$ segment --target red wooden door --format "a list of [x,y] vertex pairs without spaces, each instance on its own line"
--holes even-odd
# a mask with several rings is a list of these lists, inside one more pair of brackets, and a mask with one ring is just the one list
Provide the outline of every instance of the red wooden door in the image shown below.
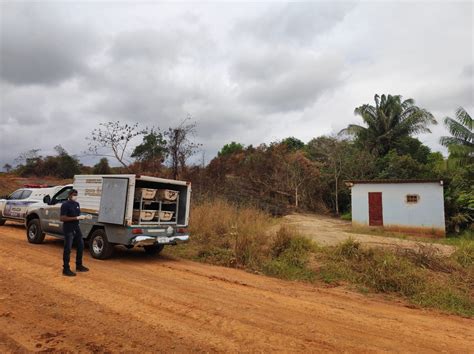
[[369,192],[368,194],[369,210],[369,225],[372,226],[383,226],[383,220],[382,197],[382,193],[380,192]]

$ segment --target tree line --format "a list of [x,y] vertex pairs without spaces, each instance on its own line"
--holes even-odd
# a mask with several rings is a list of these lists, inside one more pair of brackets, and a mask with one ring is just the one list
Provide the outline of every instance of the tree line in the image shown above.
[[[350,212],[350,191],[344,184],[345,179],[414,179],[441,178],[448,181],[445,191],[445,204],[448,230],[458,230],[471,226],[474,219],[474,144],[471,116],[462,108],[458,109],[454,118],[446,117],[444,123],[451,135],[440,138],[440,143],[448,148],[449,157],[445,159],[440,152],[434,152],[414,136],[420,133],[430,133],[430,126],[438,123],[430,112],[416,105],[413,99],[404,99],[399,95],[375,95],[373,104],[365,104],[354,109],[354,114],[362,118],[363,125],[351,124],[336,135],[315,137],[306,143],[294,137],[256,146],[247,146],[235,141],[226,144],[207,165],[188,165],[189,158],[200,150],[200,144],[195,142],[196,125],[189,117],[177,126],[161,131],[158,127],[140,128],[138,124],[131,125],[118,122],[102,123],[87,136],[89,153],[103,158],[94,167],[82,166],[77,158],[68,154],[60,145],[55,148],[57,155],[41,157],[38,150],[32,150],[19,156],[16,167],[3,166],[22,176],[40,176],[51,175],[63,178],[70,178],[77,173],[144,173],[178,179],[186,179],[193,182],[194,197],[201,200],[218,197],[227,199],[238,204],[252,204],[279,216],[293,210],[305,210],[341,214]],[[114,159],[121,167],[110,167],[108,158]],[[136,138],[143,140],[130,149]]]

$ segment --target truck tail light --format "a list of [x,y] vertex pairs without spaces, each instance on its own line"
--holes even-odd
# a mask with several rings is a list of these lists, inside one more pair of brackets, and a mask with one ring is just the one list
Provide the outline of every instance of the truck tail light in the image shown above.
[[186,228],[177,228],[176,231],[178,233],[187,233],[188,231],[188,229]]
[[139,228],[135,228],[132,230],[132,234],[143,234],[143,229]]

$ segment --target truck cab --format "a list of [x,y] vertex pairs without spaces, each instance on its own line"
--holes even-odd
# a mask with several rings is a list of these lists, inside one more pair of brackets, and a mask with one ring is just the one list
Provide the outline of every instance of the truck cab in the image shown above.
[[73,184],[65,186],[53,195],[46,195],[43,199],[43,205],[28,211],[26,219],[27,239],[30,243],[42,243],[46,234],[56,237],[63,238],[63,224],[60,220],[60,209],[63,202],[67,200],[69,192],[74,187],[78,192],[78,201],[80,205],[82,214],[90,215],[90,219],[80,221],[79,225],[83,236],[89,244],[89,251],[94,258],[105,259],[112,255],[115,245],[121,245],[130,248],[138,247],[143,248],[147,254],[159,254],[165,245],[175,245],[189,240],[188,225],[189,217],[191,186],[189,182],[135,175],[76,175]]

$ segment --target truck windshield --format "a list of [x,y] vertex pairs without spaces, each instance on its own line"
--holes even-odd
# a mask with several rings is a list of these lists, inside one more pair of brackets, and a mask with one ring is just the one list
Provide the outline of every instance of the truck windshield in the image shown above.
[[57,193],[53,198],[53,203],[58,203],[67,200],[69,192],[72,188],[73,187],[66,187]]

